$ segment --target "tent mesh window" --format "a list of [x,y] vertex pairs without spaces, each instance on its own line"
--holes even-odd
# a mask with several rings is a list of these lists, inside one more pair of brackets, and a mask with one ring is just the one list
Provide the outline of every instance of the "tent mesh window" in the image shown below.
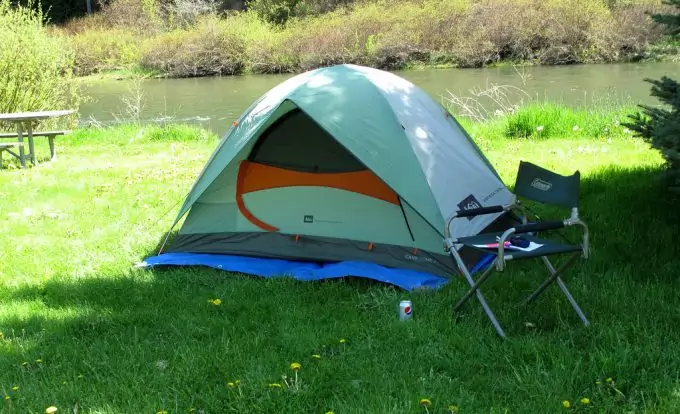
[[325,173],[334,173],[363,171],[367,168],[304,112],[298,109],[294,109],[281,117],[264,132],[251,152],[248,159],[253,162],[302,172]]

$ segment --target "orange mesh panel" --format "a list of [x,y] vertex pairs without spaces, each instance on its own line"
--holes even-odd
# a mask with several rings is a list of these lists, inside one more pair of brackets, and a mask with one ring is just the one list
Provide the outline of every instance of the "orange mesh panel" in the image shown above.
[[397,205],[399,204],[398,196],[372,172],[368,170],[354,172],[332,173],[313,173],[294,171],[246,161],[242,161],[239,171],[239,179],[243,178],[241,194],[268,189],[301,186],[313,186],[335,188],[353,192],[375,198]]

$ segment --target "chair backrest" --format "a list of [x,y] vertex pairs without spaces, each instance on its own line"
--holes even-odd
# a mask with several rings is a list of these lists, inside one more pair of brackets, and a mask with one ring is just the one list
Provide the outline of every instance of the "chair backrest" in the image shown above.
[[576,171],[572,176],[563,176],[528,162],[520,161],[514,192],[519,196],[527,198],[538,202],[572,208],[578,208],[579,204],[580,188],[580,172]]

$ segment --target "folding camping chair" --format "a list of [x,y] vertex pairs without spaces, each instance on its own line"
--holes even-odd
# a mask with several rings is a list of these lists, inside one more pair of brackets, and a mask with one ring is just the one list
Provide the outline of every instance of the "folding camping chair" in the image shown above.
[[[572,176],[562,176],[528,162],[521,161],[516,179],[514,200],[510,204],[476,208],[458,211],[448,220],[445,231],[445,240],[446,248],[455,260],[471,287],[456,304],[453,311],[455,315],[459,308],[475,293],[490,320],[501,337],[505,337],[503,330],[479,289],[480,285],[487,281],[494,268],[500,272],[504,270],[507,261],[514,260],[541,258],[551,274],[538,289],[525,300],[523,305],[533,301],[551,284],[556,282],[584,324],[588,326],[589,322],[560,277],[574,262],[580,255],[587,259],[589,255],[588,241],[589,237],[588,227],[579,217],[579,204],[580,174],[577,170]],[[491,232],[468,237],[452,238],[450,232],[450,226],[453,219],[473,217],[486,214],[499,213],[511,214],[520,211],[521,224],[509,228],[503,232]],[[572,213],[568,218],[558,221],[528,221],[526,210],[519,201],[517,196],[545,204],[570,208]],[[456,245],[476,249],[496,256],[475,283],[457,251]],[[582,226],[583,237],[580,245],[566,244],[538,237],[537,233],[575,225]],[[569,254],[569,258],[556,270],[547,256]]]

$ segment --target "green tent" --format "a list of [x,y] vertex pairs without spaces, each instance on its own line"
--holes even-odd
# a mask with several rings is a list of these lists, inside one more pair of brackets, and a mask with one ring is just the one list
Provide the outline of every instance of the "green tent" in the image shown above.
[[[444,220],[458,209],[508,203],[512,197],[488,161],[453,117],[438,103],[416,86],[395,74],[355,65],[339,65],[306,72],[288,79],[265,94],[243,113],[219,144],[187,196],[173,226],[184,220],[165,252],[203,253],[325,262],[357,261],[445,276],[456,272],[455,265],[443,249]],[[500,214],[494,214],[455,221],[452,230],[459,237],[476,234],[491,224]]]

